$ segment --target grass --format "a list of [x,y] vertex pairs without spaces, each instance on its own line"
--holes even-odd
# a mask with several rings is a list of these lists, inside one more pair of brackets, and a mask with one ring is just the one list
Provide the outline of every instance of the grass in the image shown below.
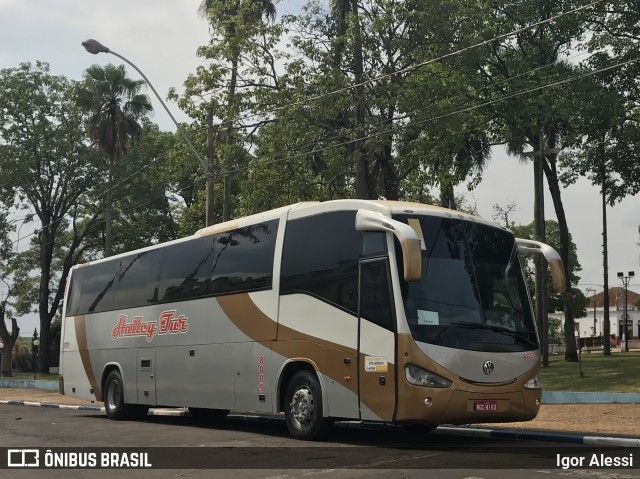
[[600,353],[583,354],[581,364],[582,378],[580,374],[580,363],[565,363],[563,355],[549,356],[549,367],[541,370],[543,390],[552,391],[574,391],[624,393],[640,393],[640,352],[634,352],[622,353],[618,352],[606,357]]

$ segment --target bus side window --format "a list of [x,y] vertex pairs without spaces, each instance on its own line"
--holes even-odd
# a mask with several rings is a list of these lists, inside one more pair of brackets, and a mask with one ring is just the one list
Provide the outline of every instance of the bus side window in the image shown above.
[[75,309],[66,313],[75,315],[106,311],[117,309],[117,305],[115,301],[115,294],[118,274],[119,272],[120,260],[109,260],[80,268],[76,270],[72,281],[72,291],[77,288],[80,291],[74,292],[74,297],[78,295],[73,305]]
[[357,315],[358,264],[362,240],[361,235],[355,228],[355,211],[338,211],[289,221],[286,228],[281,273],[281,294],[304,293],[337,306],[353,315]]
[[122,262],[116,288],[116,303],[119,309],[126,309],[149,305],[153,303],[155,298],[157,302],[157,289],[162,261],[163,255],[163,249],[156,249],[142,252],[122,259]]
[[361,296],[360,316],[386,329],[393,331],[393,312],[392,303],[389,286],[389,277],[387,261],[383,260],[367,261],[361,263]]

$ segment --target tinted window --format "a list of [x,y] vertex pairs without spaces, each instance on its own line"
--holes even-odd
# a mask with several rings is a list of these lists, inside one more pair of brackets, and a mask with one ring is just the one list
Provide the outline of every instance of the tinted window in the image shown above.
[[125,309],[143,306],[158,302],[158,281],[160,270],[162,265],[163,249],[156,249],[139,253],[121,259],[120,272],[118,276],[116,299],[117,309]]
[[278,221],[269,222],[238,229],[228,233],[222,233],[216,236],[211,274],[214,295],[232,292],[270,288],[272,284],[274,255]]
[[340,307],[355,315],[358,307],[358,263],[365,236],[369,239],[365,243],[369,252],[384,253],[384,233],[367,233],[363,235],[355,229],[355,211],[322,214],[290,221],[287,225],[282,262],[281,294],[301,292],[310,294]]
[[360,316],[365,319],[385,328],[392,331],[394,326],[392,303],[389,286],[389,276],[387,262],[386,260],[376,260],[361,263],[361,303]]
[[[526,351],[536,349],[538,345],[527,293],[519,262],[514,238],[512,234],[499,228],[467,221],[436,217],[423,216],[418,219],[426,247],[422,254],[423,260],[421,281],[408,283],[401,280],[401,287],[407,319],[412,333],[417,340],[449,347],[481,351]],[[398,250],[398,269],[402,270],[402,254]],[[407,222],[410,217],[398,215],[398,219]]]
[[212,295],[270,288],[272,284],[274,254],[278,220],[241,228],[228,232],[208,236],[187,242],[173,245],[166,248],[159,290],[159,297],[162,302],[178,301]]
[[67,314],[71,315],[84,314],[88,312],[97,312],[109,310],[115,308],[115,287],[119,270],[120,260],[112,260],[82,267],[74,270],[70,287],[67,309]]
[[169,302],[202,297],[211,294],[211,267],[215,241],[215,236],[210,236],[168,246],[165,249],[158,297],[161,302]]
[[67,301],[67,315],[72,315],[145,306],[150,304],[171,302],[222,294],[272,288],[273,264],[278,221],[274,220],[224,233],[204,237],[144,252],[132,254],[121,259],[90,265],[74,270]]

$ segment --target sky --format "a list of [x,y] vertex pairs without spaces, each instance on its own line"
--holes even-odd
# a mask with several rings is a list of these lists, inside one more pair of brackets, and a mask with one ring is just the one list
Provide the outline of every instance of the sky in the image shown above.
[[[181,91],[183,82],[200,64],[196,49],[209,42],[208,24],[196,14],[201,0],[112,0],[108,2],[61,0],[50,2],[39,0],[0,0],[0,68],[16,67],[23,62],[45,61],[50,64],[51,73],[63,75],[71,79],[80,80],[85,69],[94,64],[119,63],[119,59],[109,54],[90,55],[81,45],[82,41],[93,38],[133,62],[148,78],[164,100],[170,87],[174,87]],[[531,223],[533,216],[533,168],[531,163],[523,164],[516,158],[507,156],[502,148],[497,148],[479,186],[471,194],[462,186],[458,192],[466,194],[468,202],[476,206],[480,216],[492,219],[494,203],[505,206],[512,201],[518,204],[511,216],[511,220],[523,224]],[[569,225],[582,267],[580,289],[591,288],[601,291],[603,282],[602,259],[602,228],[601,201],[598,188],[590,185],[589,180],[583,180],[561,191]],[[617,271],[634,271],[639,277],[629,288],[640,291],[640,196],[634,196],[608,209],[609,253],[609,286],[622,285],[616,276]],[[172,122],[152,92],[147,90],[155,108],[151,118],[164,130],[174,130]],[[277,3],[278,14],[298,13],[305,0],[282,0]],[[38,321],[32,316],[19,319],[22,331],[31,334]],[[166,102],[178,121],[190,121],[174,102]],[[544,200],[546,219],[556,219],[549,193]],[[129,77],[137,73],[127,66]]]

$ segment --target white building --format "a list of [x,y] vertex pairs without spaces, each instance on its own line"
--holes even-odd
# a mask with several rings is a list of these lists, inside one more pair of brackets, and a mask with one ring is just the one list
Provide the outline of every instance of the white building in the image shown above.
[[[602,336],[604,328],[603,326],[604,320],[604,292],[599,293],[589,297],[589,303],[587,307],[587,316],[575,320],[577,327],[576,336],[578,336],[578,329],[580,338],[585,338]],[[624,327],[625,289],[621,287],[614,287],[609,289],[609,309],[610,333],[615,335],[618,342],[623,337]],[[640,311],[636,306],[640,300],[640,294],[628,289],[627,306],[627,327],[629,334],[629,340],[635,340],[640,339]],[[564,313],[559,312],[548,315],[557,318],[564,322]]]

